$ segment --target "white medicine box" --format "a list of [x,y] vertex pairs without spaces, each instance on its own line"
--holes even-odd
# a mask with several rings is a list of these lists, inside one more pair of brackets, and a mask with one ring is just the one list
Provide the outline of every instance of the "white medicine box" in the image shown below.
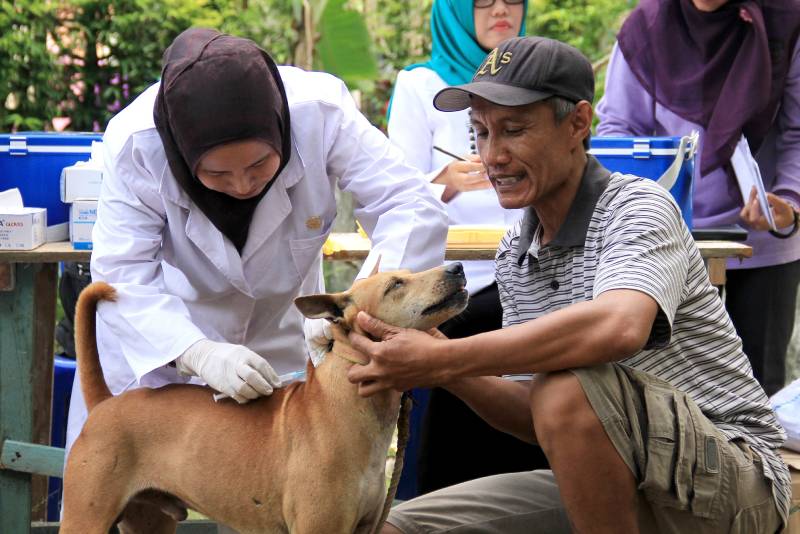
[[70,238],[73,248],[79,250],[92,250],[93,246],[92,237],[92,232],[97,216],[97,199],[77,199],[71,204],[70,215]]
[[103,168],[89,162],[79,162],[73,165],[65,167],[62,171],[60,181],[61,195],[61,201],[65,203],[72,203],[79,199],[98,199],[103,177]]
[[47,218],[47,211],[43,208],[21,207],[0,209],[0,249],[13,250],[29,250],[34,249],[43,244],[46,238]]

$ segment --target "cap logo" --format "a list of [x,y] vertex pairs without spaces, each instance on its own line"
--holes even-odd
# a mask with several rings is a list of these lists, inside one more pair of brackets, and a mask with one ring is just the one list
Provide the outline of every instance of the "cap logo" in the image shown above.
[[502,69],[503,65],[510,63],[512,58],[512,52],[508,51],[504,52],[501,56],[499,53],[499,49],[495,48],[490,53],[480,68],[476,73],[476,76],[488,74],[487,72],[493,76],[497,74]]

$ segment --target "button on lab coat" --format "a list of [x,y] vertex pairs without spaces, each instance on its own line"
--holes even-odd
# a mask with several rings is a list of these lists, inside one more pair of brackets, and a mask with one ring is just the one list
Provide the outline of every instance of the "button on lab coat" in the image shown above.
[[[152,118],[157,85],[148,89],[110,122],[103,140],[108,176],[104,179],[93,236],[92,277],[112,284],[118,292],[118,302],[101,304],[98,311],[98,344],[106,380],[114,395],[137,386],[156,387],[170,383],[189,381],[168,365],[200,338],[244,345],[264,357],[279,375],[305,366],[306,357],[301,316],[292,304],[295,295],[317,291],[321,274],[321,248],[331,230],[336,213],[335,188],[351,193],[356,203],[355,214],[374,245],[361,273],[369,272],[379,256],[381,270],[404,268],[416,271],[439,265],[443,262],[448,220],[440,202],[431,195],[421,174],[405,164],[401,153],[358,112],[343,83],[331,75],[280,67],[291,113],[292,154],[289,161],[255,211],[242,255],[189,199],[173,177]],[[68,445],[76,438],[87,414],[76,379],[69,418]]]

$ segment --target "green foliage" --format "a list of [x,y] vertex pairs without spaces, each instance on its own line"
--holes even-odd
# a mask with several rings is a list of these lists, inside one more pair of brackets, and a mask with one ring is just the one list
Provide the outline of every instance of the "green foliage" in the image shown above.
[[319,20],[318,31],[320,38],[317,44],[318,56],[318,67],[339,77],[351,87],[370,88],[377,74],[376,63],[372,49],[369,33],[361,13],[347,5],[347,0],[329,0]]
[[296,15],[293,3],[286,0],[257,0],[248,2],[246,9],[234,9],[232,14],[227,14],[219,28],[223,32],[244,37],[251,39],[269,53],[278,64],[292,64],[296,44],[299,37],[299,16]]
[[57,104],[66,87],[60,76],[61,67],[53,61],[53,55],[47,48],[47,41],[51,28],[56,27],[56,15],[48,2],[28,0],[0,3],[0,48],[0,105],[0,129],[41,129],[57,111]]
[[[294,63],[304,55],[304,46],[311,42],[316,51],[315,67],[336,73],[353,88],[361,89],[362,111],[379,127],[385,126],[385,113],[396,71],[428,57],[430,50],[429,14],[433,0],[309,0],[311,19],[305,21],[302,0],[3,0],[0,7],[0,104],[0,130],[51,129],[53,117],[68,116],[73,130],[101,130],[112,115],[159,77],[162,52],[177,35],[191,25],[218,28],[225,32],[253,39],[280,63]],[[529,0],[528,32],[564,40],[584,51],[592,61],[602,60],[609,52],[622,19],[637,0]],[[313,35],[306,39],[306,22],[310,22]]]
[[527,23],[529,34],[545,36],[568,43],[579,49],[593,61],[599,60],[610,52],[624,16],[638,2],[634,0],[530,0]]
[[385,130],[386,124],[386,111],[397,72],[408,65],[425,60],[430,55],[430,12],[433,0],[422,0],[415,2],[400,0],[367,0],[364,7],[365,19],[373,41],[378,64],[378,75],[375,83],[369,92],[364,93],[361,103],[363,111],[373,124]]
[[180,32],[193,25],[215,27],[222,22],[222,13],[217,9],[210,9],[206,0],[119,0],[112,2],[105,0],[72,0],[69,17],[62,21],[64,34],[60,41],[61,46],[60,55],[67,58],[65,69],[68,79],[75,89],[65,94],[61,104],[62,112],[71,118],[71,128],[77,130],[101,130],[110,117],[159,77],[161,58],[164,49]]

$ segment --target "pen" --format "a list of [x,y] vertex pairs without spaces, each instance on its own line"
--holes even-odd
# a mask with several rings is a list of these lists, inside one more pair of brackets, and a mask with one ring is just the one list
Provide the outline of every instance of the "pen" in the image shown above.
[[433,145],[433,149],[438,151],[455,159],[462,161],[469,161],[463,157],[459,156],[440,147],[435,145]]

